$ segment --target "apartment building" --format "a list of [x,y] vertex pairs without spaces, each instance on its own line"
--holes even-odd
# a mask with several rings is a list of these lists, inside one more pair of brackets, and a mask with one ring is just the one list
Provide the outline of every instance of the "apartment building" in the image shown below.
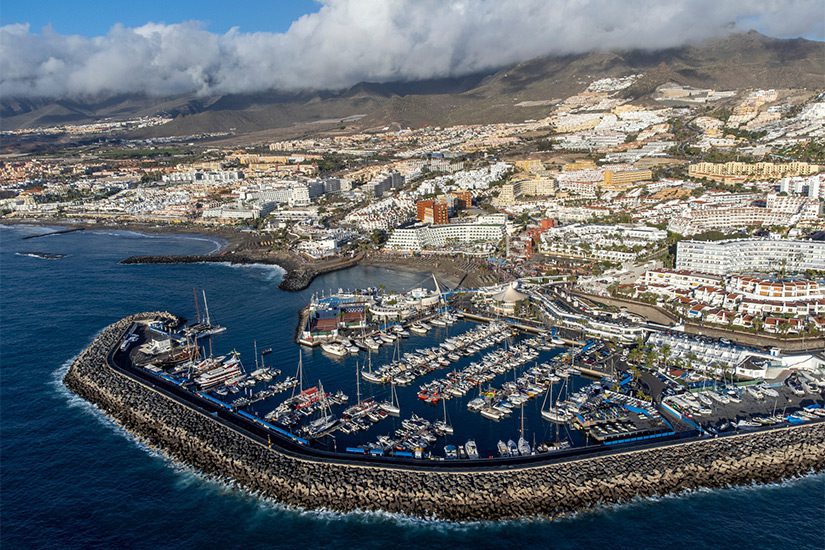
[[449,206],[446,202],[430,199],[416,202],[416,219],[421,222],[433,224],[445,224],[449,223]]
[[653,176],[651,170],[646,169],[642,170],[606,170],[604,174],[602,187],[607,190],[615,191],[619,191],[627,189],[639,182],[652,180]]
[[666,286],[671,288],[688,290],[704,286],[717,286],[721,284],[722,277],[708,274],[685,270],[655,269],[649,270],[645,273],[643,281],[645,286]]
[[704,178],[729,183],[760,179],[776,179],[795,176],[807,176],[817,174],[820,166],[804,162],[775,163],[769,162],[750,163],[740,162],[716,163],[701,162],[689,165],[688,170],[689,177]]
[[519,181],[515,182],[507,183],[501,186],[499,194],[492,203],[496,206],[511,206],[516,203],[516,201],[522,194],[522,182]]
[[496,244],[506,235],[506,228],[504,224],[472,223],[455,223],[443,225],[420,225],[413,227],[395,229],[385,245],[385,249],[411,252],[416,251],[438,249],[449,245],[462,243],[467,244]]
[[723,275],[727,274],[756,272],[771,273],[783,269],[789,272],[796,272],[808,270],[825,271],[825,242],[819,241],[780,239],[754,239],[736,239],[721,241],[680,241],[677,246],[676,269]]

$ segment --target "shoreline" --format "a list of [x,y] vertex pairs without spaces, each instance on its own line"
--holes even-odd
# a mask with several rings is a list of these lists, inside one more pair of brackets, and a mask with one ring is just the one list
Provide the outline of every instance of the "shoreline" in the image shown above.
[[218,248],[206,254],[192,255],[147,255],[126,257],[120,261],[124,264],[159,264],[204,263],[222,262],[245,265],[253,264],[276,265],[286,271],[278,287],[291,292],[305,290],[317,276],[359,265],[381,267],[400,271],[436,274],[441,282],[453,287],[473,287],[488,286],[512,280],[512,276],[490,267],[486,261],[471,257],[405,255],[392,253],[359,251],[350,257],[338,256],[322,260],[313,260],[290,250],[275,250],[263,247],[261,243],[266,240],[266,235],[226,228],[196,227],[189,225],[168,225],[129,223],[120,224],[79,222],[72,220],[3,220],[9,225],[71,228],[75,230],[98,230],[129,231],[147,235],[166,235],[199,237],[216,239]]
[[260,442],[190,404],[173,397],[157,385],[116,370],[110,361],[123,335],[135,321],[174,317],[167,313],[147,313],[127,317],[103,329],[92,343],[75,358],[63,381],[76,394],[99,407],[125,429],[171,457],[206,474],[229,478],[255,493],[290,506],[312,509],[325,508],[343,512],[366,510],[402,513],[411,516],[459,521],[535,517],[554,518],[636,498],[668,495],[686,490],[774,482],[825,469],[825,426],[823,422],[641,449],[629,449],[602,456],[592,456],[562,462],[494,469],[439,470],[422,463],[420,467],[356,464],[343,460],[303,457],[274,443]]

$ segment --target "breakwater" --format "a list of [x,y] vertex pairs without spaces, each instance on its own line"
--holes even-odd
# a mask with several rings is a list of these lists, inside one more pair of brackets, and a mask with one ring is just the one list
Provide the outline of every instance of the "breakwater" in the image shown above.
[[46,233],[24,236],[21,240],[27,240],[49,236],[54,235],[66,234],[85,230],[85,227],[71,227],[69,228],[62,229],[51,231]]
[[284,278],[279,284],[279,288],[288,291],[299,291],[305,289],[318,276],[322,274],[351,267],[358,264],[363,256],[359,255],[349,258],[324,261],[310,261],[296,255],[284,253],[250,254],[230,252],[217,253],[219,254],[199,255],[164,256],[132,256],[121,260],[121,264],[174,264],[197,263],[225,263],[246,265],[257,264],[277,265],[286,271]]
[[261,444],[202,413],[112,368],[108,356],[134,321],[174,316],[167,313],[150,313],[128,317],[106,328],[75,360],[64,379],[68,388],[110,414],[117,422],[151,446],[210,475],[229,478],[259,494],[293,506],[342,510],[380,510],[456,520],[509,518],[533,516],[558,516],[612,503],[703,487],[715,487],[756,482],[771,482],[825,468],[825,424],[819,423],[572,460],[514,468],[484,468],[480,461],[476,469],[459,470],[427,469],[425,461],[418,468],[346,463],[328,459],[305,457]]

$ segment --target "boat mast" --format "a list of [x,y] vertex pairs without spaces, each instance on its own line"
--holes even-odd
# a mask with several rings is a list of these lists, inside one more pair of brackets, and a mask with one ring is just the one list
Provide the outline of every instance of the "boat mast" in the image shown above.
[[447,425],[447,421],[446,404],[446,400],[444,399],[442,399],[443,409],[443,420],[445,425]]
[[193,296],[196,314],[197,322],[200,323],[202,322],[198,299],[197,297],[196,290],[193,286]]
[[356,387],[357,399],[357,403],[359,406],[361,402],[360,385],[360,371],[359,366],[357,361],[356,363]]
[[208,303],[206,297],[205,290],[202,290],[203,297],[204,301],[204,305],[206,318],[206,324],[211,326],[210,313],[209,315]]
[[[299,385],[299,393],[303,393],[303,378],[302,357],[302,353],[299,348],[299,359],[296,376],[297,376],[299,382],[298,387]],[[296,396],[295,395],[295,386],[293,386],[292,397]]]
[[553,385],[551,381],[548,391],[545,395],[545,396],[541,409],[542,411],[545,410],[547,400],[549,394],[551,397],[551,405],[552,403],[552,389]]

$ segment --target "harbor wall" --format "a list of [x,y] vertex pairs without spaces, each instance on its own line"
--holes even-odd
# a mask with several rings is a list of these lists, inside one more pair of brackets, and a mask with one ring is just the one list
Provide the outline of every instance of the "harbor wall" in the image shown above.
[[349,511],[378,510],[454,520],[474,520],[541,516],[552,517],[586,510],[600,505],[699,488],[774,481],[825,469],[825,422],[573,460],[525,467],[458,471],[430,470],[354,464],[298,456],[260,444],[201,413],[111,368],[107,356],[135,320],[174,317],[167,313],[150,313],[128,317],[106,328],[75,360],[64,379],[70,389],[108,413],[119,424],[152,447],[207,474],[233,480],[252,491],[291,506]]

